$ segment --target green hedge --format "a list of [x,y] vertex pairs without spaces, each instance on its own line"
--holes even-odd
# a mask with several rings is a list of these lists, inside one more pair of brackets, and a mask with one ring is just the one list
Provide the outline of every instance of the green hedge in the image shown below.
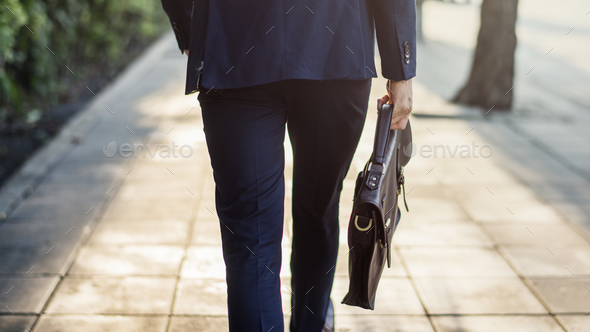
[[83,82],[90,76],[99,73],[113,73],[120,69],[139,48],[143,47],[166,30],[169,24],[158,0],[4,0],[0,9],[0,123],[23,119],[27,112],[37,108],[44,109],[60,101],[61,97],[68,94],[67,90],[77,83]]

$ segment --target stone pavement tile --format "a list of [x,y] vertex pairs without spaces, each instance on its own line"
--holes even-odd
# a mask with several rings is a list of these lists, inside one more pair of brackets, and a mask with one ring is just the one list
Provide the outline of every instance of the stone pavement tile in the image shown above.
[[348,277],[336,277],[334,283],[331,297],[334,301],[335,311],[336,315],[401,315],[424,314],[424,310],[412,285],[407,278],[400,278],[382,277],[377,290],[375,308],[373,311],[346,305],[340,303],[348,291],[349,283]]
[[58,277],[26,277],[22,278],[12,277],[2,277],[0,280],[0,291],[2,295],[0,298],[0,313],[11,313],[10,311],[17,313],[39,313],[53,290],[57,284],[59,279]]
[[508,254],[510,260],[523,275],[531,277],[534,276],[547,276],[574,277],[582,275],[590,275],[590,245],[584,244],[585,245],[551,246],[533,246],[529,247],[513,246],[502,247]]
[[47,308],[45,313],[98,314],[169,314],[176,283],[176,277],[125,277],[107,278],[103,277],[89,278],[79,278],[65,277],[55,293]]
[[195,195],[199,195],[199,192],[196,187],[191,189],[192,193],[187,189],[187,186],[176,183],[168,185],[149,185],[149,183],[137,184],[124,184],[117,191],[116,200],[123,200],[131,201],[136,200],[163,200],[163,199],[176,201],[185,199],[189,200],[195,198]]
[[221,238],[220,224],[218,220],[212,221],[201,221],[198,217],[197,220],[194,224],[191,243],[201,245],[216,245],[221,246],[222,243]]
[[469,247],[404,247],[399,250],[408,268],[410,275],[414,277],[434,277],[438,276],[445,277],[516,277],[516,274],[497,251],[493,248]]
[[407,199],[414,198],[414,197],[421,198],[441,198],[446,199],[451,198],[448,193],[446,189],[442,185],[438,184],[430,185],[423,185],[418,184],[410,186],[406,185],[406,193]]
[[193,331],[208,332],[227,331],[229,328],[228,321],[227,317],[194,316],[172,316],[171,321],[170,328],[170,332],[195,332]]
[[84,225],[80,225],[75,223],[70,224],[62,223],[57,224],[43,223],[23,223],[19,224],[4,224],[0,225],[0,248],[6,248],[23,247],[67,244],[77,242],[84,231]]
[[485,332],[508,331],[531,332],[536,332],[540,331],[547,332],[563,332],[562,328],[550,315],[544,315],[540,316],[436,316],[432,317],[433,323],[439,332]]
[[590,285],[590,279],[586,278],[582,279],[544,279],[530,278],[534,287],[548,304],[549,308],[552,313],[579,313],[586,314],[590,309],[590,298],[588,295],[589,292],[586,286]]
[[556,317],[568,331],[585,332],[590,332],[590,316],[584,315],[558,315]]
[[405,184],[407,191],[414,186],[424,185],[425,186],[439,186],[440,184],[436,177],[431,176],[434,170],[431,170],[434,164],[429,163],[426,165],[416,165],[415,161],[416,160],[412,159],[410,164],[404,168]]
[[414,278],[421,298],[430,314],[528,314],[547,313],[542,305],[520,279],[515,277],[475,278],[454,277],[450,278]]
[[495,243],[503,245],[550,245],[585,244],[588,242],[564,223],[556,224],[508,224],[486,224],[484,226],[494,239]]
[[404,223],[402,218],[393,238],[394,243],[399,246],[491,246],[492,244],[485,233],[475,223],[469,222],[426,223],[414,222],[410,222]]
[[410,212],[402,211],[401,219],[403,220],[425,222],[435,222],[452,221],[469,219],[468,215],[463,212],[462,208],[453,200],[449,198],[423,198],[415,197],[411,198],[407,197]]
[[16,315],[4,315],[0,317],[0,331],[7,332],[20,332],[29,331],[28,328],[31,328],[34,323],[36,319],[36,316]]
[[124,164],[117,162],[102,162],[100,163],[86,163],[82,165],[81,163],[61,163],[56,167],[43,180],[43,184],[50,184],[71,185],[82,184],[86,185],[99,184],[111,184],[118,176]]
[[171,199],[162,194],[161,198],[156,200],[145,200],[141,199],[135,200],[131,200],[123,202],[119,201],[110,203],[103,216],[106,218],[118,217],[117,218],[147,218],[151,219],[158,218],[174,218],[189,219],[192,208],[192,203]]
[[178,285],[176,299],[173,314],[188,315],[218,315],[225,316],[228,314],[227,309],[227,288],[225,280],[217,279],[181,279]]
[[113,332],[165,332],[168,319],[166,316],[127,316],[105,315],[42,315],[34,331],[42,332],[67,332],[71,331],[98,332],[108,331]]
[[181,276],[184,278],[201,278],[220,279],[225,280],[226,273],[225,272],[225,265],[222,253],[222,249],[221,246],[191,246],[188,250],[186,258],[183,263],[181,271]]
[[77,244],[73,243],[58,243],[55,245],[43,245],[23,247],[17,246],[0,248],[0,275],[4,274],[15,274],[24,275],[28,272],[29,277],[42,274],[58,274],[63,275],[73,258],[72,253]]
[[532,223],[558,223],[562,221],[562,217],[556,212],[554,208],[548,205],[536,204],[521,205],[517,203],[513,204],[509,202],[505,204],[499,204],[495,205],[489,204],[482,204],[478,205],[470,204],[464,204],[462,205],[474,221],[485,223],[507,223],[511,222]]
[[105,194],[109,188],[108,184],[78,185],[65,185],[41,184],[34,192],[12,212],[10,218],[43,219],[70,219],[74,218],[84,220],[90,217],[86,214],[91,207],[99,204],[105,199]]
[[458,185],[448,185],[444,188],[449,191],[450,196],[457,199],[459,201],[467,203],[486,203],[493,202],[498,203],[507,202],[530,202],[541,203],[539,200],[535,191],[518,183],[499,185],[497,184],[492,184],[488,186],[476,185],[466,185],[462,184]]
[[180,264],[184,255],[184,250],[182,246],[162,245],[90,245],[82,248],[68,273],[70,275],[178,275]]
[[432,332],[434,331],[426,316],[411,316],[393,315],[389,316],[377,315],[339,315],[335,317],[335,332]]
[[[385,277],[403,277],[407,276],[396,250],[392,250],[391,255],[391,266],[389,269],[386,264],[382,275]],[[336,276],[348,278],[349,249],[347,245],[340,245],[339,252],[337,260],[336,269]],[[288,263],[287,266],[288,269]]]
[[134,218],[129,220],[134,220],[138,221],[137,223],[131,222],[116,223],[110,222],[100,222],[93,232],[89,240],[89,244],[183,244],[187,239],[188,222],[178,219],[167,218],[162,220],[139,220]]

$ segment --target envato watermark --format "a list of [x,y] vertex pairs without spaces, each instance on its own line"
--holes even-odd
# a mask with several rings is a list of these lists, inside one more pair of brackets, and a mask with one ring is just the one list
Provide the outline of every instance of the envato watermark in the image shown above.
[[103,153],[106,157],[111,158],[118,154],[125,158],[133,157],[136,158],[140,153],[143,158],[147,156],[153,158],[157,156],[160,158],[188,158],[192,156],[193,150],[190,145],[176,145],[174,141],[170,144],[156,144],[152,145],[148,144],[131,144],[127,143],[121,144],[117,149],[117,143],[113,141],[103,147]]
[[410,157],[414,157],[417,153],[423,158],[446,158],[447,154],[451,158],[455,158],[455,156],[462,158],[490,158],[493,154],[493,147],[489,144],[477,145],[473,140],[471,146],[467,144],[457,145],[458,144],[452,145],[437,145],[427,144],[418,146],[417,144],[413,142],[402,148],[404,155]]

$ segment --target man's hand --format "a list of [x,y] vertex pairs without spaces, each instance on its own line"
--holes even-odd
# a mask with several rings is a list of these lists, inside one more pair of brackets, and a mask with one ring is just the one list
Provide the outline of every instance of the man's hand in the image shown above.
[[413,102],[412,81],[410,79],[406,81],[395,81],[387,80],[387,94],[380,99],[378,99],[378,107],[386,103],[392,104],[394,105],[390,130],[401,129],[405,129],[412,110]]
[[188,57],[189,53],[189,50],[184,50],[184,52]]

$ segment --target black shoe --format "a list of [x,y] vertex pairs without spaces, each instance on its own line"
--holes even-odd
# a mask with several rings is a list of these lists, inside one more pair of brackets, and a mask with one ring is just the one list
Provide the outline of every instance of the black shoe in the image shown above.
[[331,299],[330,300],[329,305],[324,325],[322,332],[335,332],[335,327],[334,310],[333,303]]

